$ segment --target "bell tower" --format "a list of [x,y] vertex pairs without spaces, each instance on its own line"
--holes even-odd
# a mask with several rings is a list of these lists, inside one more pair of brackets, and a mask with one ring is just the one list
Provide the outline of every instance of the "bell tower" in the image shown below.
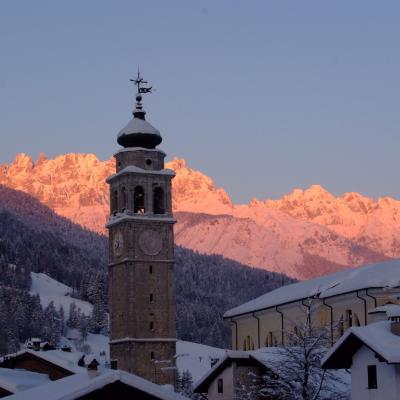
[[161,143],[162,139],[159,131],[146,121],[145,112],[142,107],[142,94],[151,92],[151,87],[143,87],[147,83],[139,74],[133,81],[137,86],[136,105],[132,120],[118,133],[118,142],[122,147],[114,156],[116,160],[116,173],[108,178],[107,182],[110,186],[110,215],[108,223],[110,249],[109,272],[109,288],[111,327],[110,352],[112,360],[116,360],[118,368],[135,374],[159,384],[174,384],[175,378],[176,332],[176,316],[174,270],[174,245],[171,184],[175,172],[164,168],[165,153],[156,147]]

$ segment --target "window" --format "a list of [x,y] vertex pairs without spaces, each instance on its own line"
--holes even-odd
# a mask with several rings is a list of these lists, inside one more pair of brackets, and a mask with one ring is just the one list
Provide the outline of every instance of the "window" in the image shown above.
[[150,321],[150,331],[153,331],[154,329],[154,322],[152,321]]
[[112,206],[112,213],[114,213],[118,211],[118,192],[116,189],[114,192],[113,190],[111,202]]
[[348,327],[352,327],[353,325],[353,314],[352,310],[346,310],[346,319],[347,325]]
[[127,198],[125,186],[124,188],[123,186],[121,192],[122,196],[122,211],[124,211],[126,209],[127,205]]
[[152,274],[153,272],[153,267],[151,264],[149,267],[149,273]]
[[154,214],[163,214],[165,213],[164,204],[164,192],[162,188],[160,187],[156,187],[153,192],[153,210]]
[[148,166],[152,165],[152,160],[150,159],[146,159],[146,163]]
[[153,360],[154,360],[154,352],[151,352],[150,355],[150,359]]
[[246,351],[250,350],[254,350],[254,343],[251,337],[249,336],[247,336],[244,341],[244,343],[243,350]]
[[339,331],[339,335],[342,336],[344,333],[344,324],[343,317],[341,317],[339,321],[338,327]]
[[223,393],[223,379],[218,379],[217,384],[217,389],[218,393]]
[[368,389],[377,389],[377,372],[376,365],[370,365],[367,367],[368,377]]
[[154,297],[152,293],[151,293],[149,297],[149,301],[152,302],[154,301]]
[[265,346],[268,347],[272,347],[277,345],[277,342],[274,336],[273,332],[268,332],[265,342]]
[[136,186],[134,190],[134,213],[140,214],[145,213],[145,199],[144,190],[142,186]]

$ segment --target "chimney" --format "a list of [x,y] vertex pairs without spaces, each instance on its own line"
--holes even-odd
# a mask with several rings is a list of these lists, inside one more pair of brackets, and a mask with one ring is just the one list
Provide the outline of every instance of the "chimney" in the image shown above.
[[389,307],[387,307],[386,313],[388,318],[391,322],[390,329],[392,333],[398,336],[400,336],[400,306],[398,305],[394,305],[394,304]]
[[94,358],[87,366],[87,370],[90,377],[93,378],[97,376],[98,376],[98,370],[99,362]]

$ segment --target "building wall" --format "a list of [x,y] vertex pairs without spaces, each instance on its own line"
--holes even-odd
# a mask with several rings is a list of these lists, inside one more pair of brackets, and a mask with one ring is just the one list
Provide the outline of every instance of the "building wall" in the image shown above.
[[[311,304],[312,323],[316,327],[327,327],[330,335],[333,335],[332,342],[336,341],[349,326],[364,325],[373,322],[373,317],[368,315],[368,311],[375,308],[375,301],[377,306],[383,305],[389,302],[399,303],[400,289],[389,290],[373,289],[367,291],[364,289],[357,292],[345,294],[326,299],[312,299]],[[272,337],[272,344],[282,344],[282,317],[280,313],[283,313],[283,332],[292,332],[296,323],[304,323],[307,309],[307,301],[297,301],[292,303],[275,307],[233,318],[232,326],[232,349],[237,350],[248,350],[245,346],[248,336],[255,348],[271,346],[271,340],[267,340]],[[287,338],[283,335],[284,343]],[[332,306],[332,323],[331,320],[331,310]],[[376,297],[376,302],[371,296]],[[351,314],[351,321],[348,319]]]
[[[353,357],[353,362],[351,370],[352,396],[352,400],[394,400],[400,398],[399,383],[400,376],[399,366],[379,361],[374,352],[365,346],[362,346]],[[377,369],[377,389],[368,389],[367,365],[376,365]]]
[[[175,384],[175,354],[176,322],[174,259],[174,242],[171,193],[171,183],[172,175],[160,172],[164,167],[164,153],[158,150],[126,149],[116,154],[117,176],[110,177],[110,222],[108,226],[110,243],[109,285],[111,338],[110,345],[111,358],[117,361],[118,368],[138,375],[159,384]],[[138,197],[136,188],[141,187],[142,195]],[[155,196],[157,189],[162,189],[162,195]],[[128,166],[138,167],[142,169],[133,168],[121,171]],[[154,202],[160,206],[155,207]]]
[[[211,383],[208,390],[208,400],[234,400],[234,384],[233,386],[234,378],[234,365],[232,364],[224,369]],[[218,382],[219,378],[223,380],[223,393],[218,393]]]

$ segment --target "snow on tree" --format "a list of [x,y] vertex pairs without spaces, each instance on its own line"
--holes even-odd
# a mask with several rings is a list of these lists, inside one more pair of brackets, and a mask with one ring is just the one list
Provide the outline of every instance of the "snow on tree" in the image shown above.
[[195,394],[193,391],[193,379],[191,373],[187,370],[188,371],[183,371],[181,375],[178,370],[177,374],[175,391],[190,399],[197,400],[203,399],[202,398],[199,394]]

